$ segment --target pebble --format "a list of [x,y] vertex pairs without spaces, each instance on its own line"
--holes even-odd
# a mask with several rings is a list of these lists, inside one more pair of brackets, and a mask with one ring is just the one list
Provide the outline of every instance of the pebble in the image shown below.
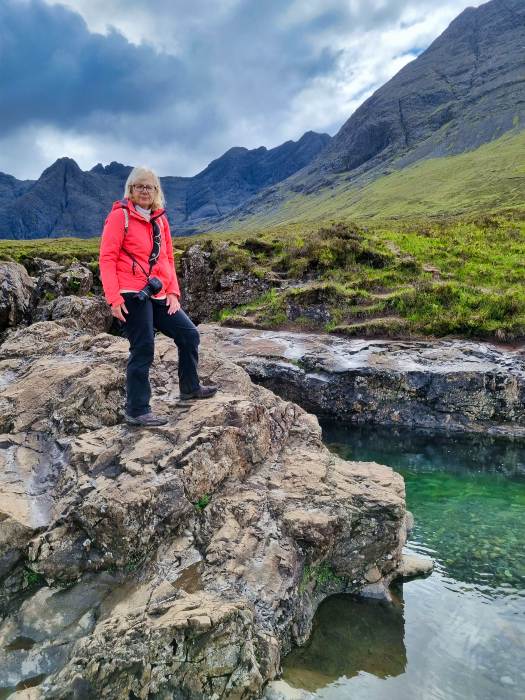
[[512,686],[514,685],[514,682],[512,678],[508,676],[502,676],[500,679],[500,681],[503,685]]

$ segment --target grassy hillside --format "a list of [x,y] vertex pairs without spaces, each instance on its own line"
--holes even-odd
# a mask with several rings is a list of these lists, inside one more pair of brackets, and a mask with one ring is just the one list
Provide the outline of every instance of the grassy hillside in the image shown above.
[[[215,319],[227,324],[333,332],[350,336],[422,337],[450,335],[508,341],[525,340],[525,208],[516,200],[516,209],[456,217],[415,217],[402,219],[328,220],[323,224],[307,221],[265,227],[255,232],[249,228],[218,234],[175,239],[177,260],[189,244],[200,243],[211,255],[215,277],[232,270],[266,280],[274,287],[248,305],[222,309]],[[78,259],[88,264],[96,275],[99,239],[60,238],[29,241],[0,241],[0,259],[17,260],[34,273],[34,257],[50,258],[66,264]],[[432,190],[427,186],[428,196],[436,196],[438,185]],[[369,187],[383,187],[388,178]],[[524,167],[521,159],[513,173]]]
[[227,247],[210,238],[205,244],[219,270],[244,270],[247,274],[279,280],[279,285],[248,305],[223,310],[217,318],[223,323],[268,328],[290,328],[328,331],[350,336],[416,337],[450,335],[509,341],[525,339],[525,216],[519,211],[513,214],[489,215],[459,219],[444,219],[363,227],[345,222],[316,228],[312,225],[269,230],[255,237],[236,235]]
[[473,151],[460,155],[426,160],[384,176],[365,186],[358,186],[345,175],[339,175],[330,187],[309,195],[297,194],[290,197],[277,209],[263,212],[231,224],[231,228],[257,229],[265,225],[273,225],[296,221],[324,221],[328,218],[379,219],[447,215],[461,215],[473,212],[525,208],[525,131],[514,131]]

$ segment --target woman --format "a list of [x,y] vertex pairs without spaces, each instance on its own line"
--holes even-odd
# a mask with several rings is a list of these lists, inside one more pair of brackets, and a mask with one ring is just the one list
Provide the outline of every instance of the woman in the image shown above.
[[217,386],[200,386],[197,370],[199,337],[197,329],[181,308],[179,300],[180,292],[175,270],[170,229],[164,210],[164,198],[159,179],[153,171],[142,167],[133,168],[126,182],[124,200],[115,202],[106,220],[102,236],[99,261],[101,278],[106,299],[111,307],[113,316],[123,324],[124,332],[130,344],[130,353],[127,365],[126,391],[127,395],[125,420],[131,425],[154,426],[167,424],[167,418],[152,413],[150,405],[151,391],[149,380],[149,371],[154,355],[154,331],[158,330],[174,340],[179,352],[179,384],[181,399],[198,399],[207,398],[215,394]]

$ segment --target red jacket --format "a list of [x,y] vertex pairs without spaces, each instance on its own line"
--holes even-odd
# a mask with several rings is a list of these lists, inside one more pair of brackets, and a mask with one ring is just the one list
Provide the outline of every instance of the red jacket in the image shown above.
[[[132,202],[128,200],[121,200],[114,203],[105,223],[102,236],[99,259],[100,274],[106,299],[111,306],[123,303],[124,300],[119,290],[139,291],[147,284],[147,277],[137,264],[133,265],[132,259],[123,251],[124,247],[147,272],[149,271],[149,259],[153,243],[153,226],[137,212]],[[167,294],[174,293],[180,297],[180,291],[174,266],[173,249],[169,225],[163,209],[152,211],[152,219],[157,219],[162,232],[162,237],[159,257],[152,269],[151,276],[157,277],[163,284],[162,290],[156,296],[163,297]],[[128,209],[128,230],[125,234],[125,215],[123,205]]]

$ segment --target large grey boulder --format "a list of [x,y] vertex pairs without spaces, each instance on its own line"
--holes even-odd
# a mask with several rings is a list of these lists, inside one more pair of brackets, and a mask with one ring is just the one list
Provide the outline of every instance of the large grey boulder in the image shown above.
[[[120,700],[132,698],[258,698],[267,682],[278,674],[281,654],[308,637],[317,605],[332,592],[367,592],[373,579],[375,595],[381,588],[384,596],[400,562],[407,533],[403,479],[389,468],[372,463],[345,462],[325,449],[317,419],[251,382],[246,372],[214,349],[215,337],[203,333],[200,372],[203,380],[216,382],[221,390],[209,401],[179,402],[176,377],[178,364],[176,346],[165,337],[158,341],[152,376],[155,408],[171,417],[167,426],[155,430],[133,429],[121,424],[127,341],[104,333],[95,336],[73,329],[66,320],[38,323],[12,333],[2,347],[0,410],[1,421],[0,510],[1,531],[17,534],[0,541],[1,585],[5,614],[0,630],[0,659],[9,657],[8,672],[0,666],[0,688],[33,678],[35,669],[47,674],[37,693],[47,700],[68,700],[75,697]],[[15,595],[25,596],[24,604],[8,609]]]
[[110,308],[102,296],[87,297],[71,296],[64,296],[46,303],[40,304],[36,310],[33,321],[57,320],[71,318],[74,326],[96,333],[107,332],[111,327],[113,319]]

